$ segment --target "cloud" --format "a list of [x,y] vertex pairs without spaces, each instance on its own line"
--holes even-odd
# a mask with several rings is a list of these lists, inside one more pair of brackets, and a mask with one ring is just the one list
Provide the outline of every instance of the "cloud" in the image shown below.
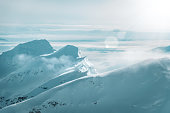
[[52,70],[53,71],[57,70],[61,68],[66,68],[71,66],[75,63],[72,62],[70,57],[68,56],[63,56],[65,55],[61,56],[60,58],[54,58],[56,57],[51,58],[47,58],[43,57],[41,59],[43,63],[44,67],[45,65],[47,69],[48,67],[48,70]]
[[47,71],[56,72],[63,70],[74,65],[76,63],[71,61],[71,57],[69,56],[64,56],[64,55],[58,58],[53,57],[53,58],[37,57],[30,56],[25,54],[18,54],[20,55],[16,55],[13,59],[13,64],[18,66],[18,68],[26,66],[24,67],[27,68],[41,68],[47,70]]
[[27,63],[32,61],[33,57],[25,54],[20,54],[15,56],[14,56],[13,60],[14,64],[17,64],[19,66],[23,66],[23,65],[27,64]]
[[[169,45],[169,41],[148,41],[134,41],[126,42],[122,41],[124,42],[118,42],[120,43],[118,47],[117,48],[125,51],[111,51],[103,52],[101,51],[108,50],[115,50],[114,48],[112,49],[108,48],[102,49],[96,49],[96,51],[87,51],[83,52],[88,58],[91,63],[94,64],[94,69],[95,67],[98,72],[104,72],[120,68],[140,62],[145,60],[152,59],[157,59],[161,58],[168,57],[170,58],[170,54],[166,53],[150,51],[154,48],[168,45]],[[92,48],[95,49],[95,47]]]

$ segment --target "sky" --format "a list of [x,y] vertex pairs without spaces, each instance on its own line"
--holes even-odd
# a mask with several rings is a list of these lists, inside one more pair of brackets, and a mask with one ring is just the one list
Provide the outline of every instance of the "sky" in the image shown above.
[[[18,44],[32,40],[39,39],[47,39],[52,45],[56,50],[66,45],[74,45],[80,48],[84,57],[86,55],[90,62],[92,62],[97,70],[103,72],[133,64],[146,59],[156,58],[169,57],[169,54],[163,53],[152,52],[152,49],[159,47],[164,47],[169,45],[170,41],[170,13],[169,0],[0,0],[0,54],[3,52],[13,48]],[[7,39],[7,41],[3,41],[2,39]]]
[[64,46],[69,44],[74,45],[78,47],[82,50],[83,56],[87,56],[90,61],[95,65],[98,70],[107,69],[109,68],[114,69],[127,65],[132,64],[145,59],[152,58],[163,57],[168,55],[149,52],[154,48],[159,47],[168,46],[170,38],[170,11],[170,6],[169,8],[170,1],[166,0],[0,0],[0,38],[7,39],[7,42],[0,42],[0,52],[2,52],[12,48],[18,44],[22,42],[38,39],[47,39],[54,46],[56,50]]
[[0,0],[0,24],[26,24],[24,23],[31,24],[29,23],[36,24],[50,24],[73,25],[94,25],[94,26],[98,25],[112,27],[113,29],[117,29],[137,31],[147,31],[145,32],[156,31],[166,32],[170,31],[170,21],[169,23],[170,15],[170,11],[169,13],[170,7],[169,8],[170,0],[47,0],[8,0]]

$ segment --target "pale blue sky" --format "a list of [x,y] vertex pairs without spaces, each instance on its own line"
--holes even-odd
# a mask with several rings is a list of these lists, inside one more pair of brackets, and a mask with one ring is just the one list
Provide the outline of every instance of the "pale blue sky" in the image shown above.
[[0,20],[1,24],[4,23],[43,23],[47,24],[52,23],[70,25],[70,24],[79,25],[104,25],[111,26],[114,28],[129,30],[140,31],[170,31],[170,25],[169,21],[170,17],[169,11],[170,9],[168,5],[170,2],[167,0],[47,0],[8,0],[0,0],[0,12],[1,18]]

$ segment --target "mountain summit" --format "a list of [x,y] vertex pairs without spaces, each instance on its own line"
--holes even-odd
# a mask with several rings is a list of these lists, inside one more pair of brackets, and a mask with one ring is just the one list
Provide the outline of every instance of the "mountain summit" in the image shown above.
[[17,68],[16,63],[14,60],[17,55],[25,55],[33,57],[38,56],[44,54],[48,54],[54,52],[54,50],[52,46],[51,46],[47,40],[43,39],[41,40],[36,40],[32,41],[17,45],[17,46],[10,50],[2,53],[0,56],[0,78],[1,78],[13,71]]
[[79,54],[79,50],[76,46],[68,45],[62,48],[57,51],[53,49],[47,40],[36,40],[29,42],[21,44],[20,44],[13,49],[9,51],[5,52],[1,55],[0,56],[0,71],[1,75],[0,82],[0,108],[5,108],[3,107],[9,106],[13,104],[19,103],[25,100],[30,99],[37,96],[42,93],[65,83],[81,77],[86,76],[90,73],[95,73],[94,68],[90,65],[86,58],[80,56]]
[[75,59],[79,57],[79,52],[78,48],[72,45],[66,45],[66,46],[62,48],[54,53],[46,57],[49,58],[54,57],[58,58],[64,55],[66,56],[70,56]]
[[39,55],[52,53],[54,50],[52,46],[51,46],[47,40],[43,39],[41,40],[35,40],[21,44],[18,45],[14,48],[13,49],[3,53],[2,56],[6,55],[4,56],[8,57],[11,56],[11,57],[18,54],[24,54],[33,56],[37,56]]

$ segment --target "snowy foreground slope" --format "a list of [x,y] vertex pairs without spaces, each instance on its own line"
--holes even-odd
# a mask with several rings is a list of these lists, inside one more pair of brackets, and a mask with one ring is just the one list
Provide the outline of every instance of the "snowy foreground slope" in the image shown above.
[[170,77],[169,73],[170,59],[160,59],[158,60],[151,60],[142,62],[126,68],[111,72],[103,74],[99,76],[93,77],[87,76],[77,79],[71,81],[61,85],[55,87],[30,99],[18,104],[15,104],[5,108],[0,111],[2,113],[107,113],[166,113],[170,113],[170,101],[169,97],[170,93]]
[[[36,40],[22,44],[20,44],[13,49],[9,51],[3,53],[0,57],[1,64],[1,68],[0,72],[2,76],[0,80],[0,107],[1,109],[7,106],[18,103],[36,96],[40,94],[45,91],[64,83],[81,77],[86,76],[90,73],[95,73],[95,71],[88,62],[86,58],[80,56],[78,48],[74,46],[68,45],[64,47],[57,51],[54,50],[51,46],[48,41],[44,40]],[[7,72],[8,68],[9,69],[10,72]],[[7,68],[7,69],[4,70],[3,68]]]
[[[88,66],[84,59],[73,55],[71,61],[75,61],[70,67],[65,69],[66,71],[57,76],[54,76],[48,79],[48,77],[43,80],[40,79],[42,85],[34,87],[35,86],[34,80],[25,84],[29,84],[29,85],[23,86],[20,90],[16,88],[17,92],[12,90],[14,87],[8,90],[13,85],[8,86],[4,81],[14,76],[10,74],[2,80],[0,85],[5,84],[3,87],[6,87],[1,94],[5,94],[11,98],[15,95],[19,95],[18,90],[23,95],[27,95],[27,99],[21,102],[15,104],[9,105],[1,109],[0,113],[170,113],[170,59],[167,58],[151,60],[144,61],[134,65],[125,68],[102,74],[98,74],[94,76],[92,67]],[[41,74],[43,78],[44,77],[53,75],[47,71],[45,75]],[[50,55],[41,55],[41,57],[46,57]],[[34,68],[38,67],[34,63]],[[27,77],[25,81],[31,79]],[[37,78],[35,82],[40,82]],[[27,65],[22,68],[28,68]],[[53,52],[52,56],[57,53]],[[24,78],[20,80],[23,81]],[[16,86],[19,87],[20,85]],[[33,83],[34,85],[31,85]]]

